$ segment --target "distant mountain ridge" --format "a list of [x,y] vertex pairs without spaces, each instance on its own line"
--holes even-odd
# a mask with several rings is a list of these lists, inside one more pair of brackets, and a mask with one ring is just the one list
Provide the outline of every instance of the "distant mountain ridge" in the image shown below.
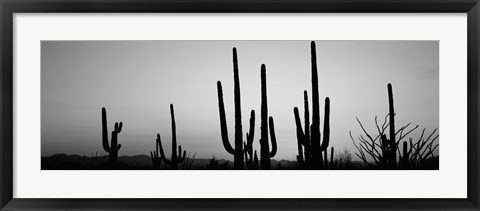
[[[104,167],[108,160],[108,155],[94,156],[90,157],[88,156],[60,154],[55,154],[51,156],[41,158],[41,170],[102,170]],[[152,163],[151,157],[146,155],[136,155],[132,156],[118,156],[119,169],[126,170],[154,170]],[[214,170],[211,164],[212,158],[207,159],[203,158],[195,158],[189,170]],[[296,162],[283,159],[279,161],[272,159],[271,161],[272,165],[272,169],[276,169],[280,163],[281,168],[291,168]],[[215,159],[218,165],[221,166],[226,169],[233,169],[233,161],[224,159]],[[163,169],[163,161],[160,169]],[[180,165],[180,170],[183,168]]]

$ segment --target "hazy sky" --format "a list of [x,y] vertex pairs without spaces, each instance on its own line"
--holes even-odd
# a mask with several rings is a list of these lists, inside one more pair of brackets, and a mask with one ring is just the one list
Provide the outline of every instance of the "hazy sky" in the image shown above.
[[[230,142],[234,145],[234,121],[232,48],[236,46],[238,53],[244,138],[247,131],[250,110],[256,110],[255,149],[259,150],[260,124],[260,65],[266,64],[269,117],[274,116],[278,148],[277,154],[274,159],[294,159],[297,152],[296,133],[293,108],[298,105],[303,120],[303,90],[307,90],[311,101],[311,80],[310,41],[41,41],[41,95],[42,157],[58,153],[86,155],[106,153],[102,150],[101,137],[101,107],[107,107],[109,135],[115,121],[123,121],[124,127],[119,136],[119,143],[123,145],[118,155],[130,155],[147,154],[155,148],[156,133],[160,133],[167,156],[171,154],[171,125],[169,104],[174,103],[177,128],[177,142],[189,152],[197,153],[197,158],[211,158],[214,154],[217,158],[234,159],[224,148],[221,141],[216,81],[222,81]],[[431,131],[439,126],[439,43],[435,41],[316,41],[321,107],[321,120],[323,125],[324,98],[328,96],[331,101],[331,145],[337,150],[349,149],[354,155],[355,149],[349,136],[349,130],[356,136],[362,133],[355,117],[359,117],[370,132],[375,132],[374,119],[376,115],[382,118],[388,113],[387,83],[393,83],[397,127],[409,122]],[[420,130],[411,136],[418,137]]]

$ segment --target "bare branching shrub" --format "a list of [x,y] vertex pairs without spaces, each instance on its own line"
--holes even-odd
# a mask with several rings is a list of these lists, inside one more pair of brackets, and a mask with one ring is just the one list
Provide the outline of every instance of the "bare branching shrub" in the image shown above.
[[[437,155],[435,155],[435,151],[439,147],[438,140],[439,135],[436,128],[429,135],[425,136],[426,128],[423,129],[419,138],[416,139],[409,137],[407,142],[406,137],[420,127],[419,126],[411,127],[411,122],[403,126],[395,132],[396,141],[395,141],[394,146],[395,154],[398,154],[398,162],[394,163],[390,163],[385,153],[387,147],[383,140],[382,142],[382,137],[386,137],[386,131],[389,127],[388,118],[389,114],[387,114],[384,119],[383,123],[380,125],[376,116],[375,119],[375,123],[377,130],[377,135],[372,135],[367,131],[359,119],[357,117],[357,121],[361,128],[364,134],[359,136],[356,142],[350,130],[350,137],[357,150],[356,156],[361,159],[366,167],[370,168],[393,169],[391,168],[412,169],[421,168],[431,164]],[[400,151],[399,144],[403,142],[402,151]]]
[[[437,129],[433,130],[429,135],[425,137],[425,129],[423,129],[420,138],[414,142],[414,138],[408,138],[409,141],[400,142],[419,127],[418,125],[412,128],[410,122],[396,130],[395,127],[395,114],[393,92],[392,84],[387,85],[388,92],[389,108],[389,112],[385,117],[383,123],[380,125],[376,116],[375,119],[375,124],[378,134],[373,136],[367,132],[360,120],[356,118],[364,134],[359,136],[356,143],[350,130],[350,137],[354,145],[358,151],[356,154],[363,162],[366,168],[393,169],[414,169],[437,168],[435,165],[436,162],[438,167],[438,160],[435,151],[439,147]],[[400,151],[399,144],[403,142],[402,153]],[[387,137],[387,128],[389,133]]]

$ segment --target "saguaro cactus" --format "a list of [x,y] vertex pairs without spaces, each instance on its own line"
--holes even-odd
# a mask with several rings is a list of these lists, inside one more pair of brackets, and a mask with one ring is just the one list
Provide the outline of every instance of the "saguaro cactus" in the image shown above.
[[102,107],[102,141],[103,149],[107,152],[109,153],[109,162],[108,162],[110,166],[114,166],[117,164],[118,156],[118,152],[121,147],[121,144],[118,144],[118,133],[120,133],[122,129],[123,124],[124,123],[120,122],[121,123],[115,122],[114,129],[111,133],[111,144],[109,145],[108,135],[107,120],[107,116],[105,107]]
[[[241,109],[240,86],[238,68],[238,64],[237,53],[236,48],[233,48],[233,60],[234,82],[234,93],[235,115],[235,138],[234,142],[235,144],[234,149],[230,144],[228,137],[228,133],[226,119],[223,97],[222,85],[220,81],[217,82],[220,121],[222,142],[226,151],[234,156],[234,169],[241,170],[239,169],[244,169],[244,153],[249,149],[243,149],[243,143]],[[255,115],[254,110],[252,110],[250,120],[250,131],[253,131]],[[247,142],[253,141],[253,132],[250,132],[251,139],[247,137]],[[251,142],[245,146],[252,146]]]
[[[325,169],[322,153],[326,153],[327,147],[329,146],[330,132],[329,118],[330,114],[330,101],[328,97],[325,98],[325,110],[323,134],[323,141],[321,141],[320,126],[320,107],[319,102],[318,79],[316,56],[316,49],[315,42],[311,41],[312,82],[312,126],[309,125],[308,100],[308,95],[307,91],[304,91],[305,120],[305,132],[302,127],[297,106],[294,109],[294,113],[297,130],[297,140],[299,155],[297,156],[297,160],[300,166],[311,169]],[[303,153],[302,147],[304,148],[305,152]]]
[[390,135],[388,140],[386,135],[382,135],[381,138],[382,153],[385,159],[383,159],[383,164],[390,168],[396,168],[397,163],[396,160],[397,154],[396,156],[397,146],[395,135],[395,120],[394,103],[392,85],[389,83],[387,86],[388,91],[389,105],[389,129]]
[[186,156],[186,151],[183,151],[183,157],[182,154],[182,148],[179,144],[178,149],[178,156],[176,151],[177,146],[176,133],[176,128],[173,104],[170,104],[170,109],[172,125],[172,153],[171,158],[169,161],[166,157],[162,146],[160,134],[157,134],[157,140],[156,140],[159,146],[160,150],[160,155],[162,159],[166,164],[171,166],[171,169],[178,169],[178,164],[183,162]]
[[297,161],[299,165],[299,167],[304,168],[308,167],[306,166],[311,166],[310,161],[311,163],[311,159],[310,153],[311,155],[310,138],[310,134],[309,130],[310,126],[309,119],[309,113],[308,96],[307,91],[304,91],[304,112],[305,128],[305,132],[303,131],[298,112],[298,108],[296,106],[294,109],[295,119],[296,123],[297,139],[298,150]]
[[[270,158],[275,156],[277,150],[277,146],[274,127],[273,117],[269,116],[269,120],[267,123],[268,112],[267,97],[266,74],[266,68],[264,64],[262,64],[261,69],[261,128],[260,151],[260,165],[261,169],[271,169]],[[268,129],[270,129],[270,133],[272,145],[272,149],[271,152],[269,148],[268,137]]]
[[163,158],[159,157],[159,146],[161,145],[159,135],[159,133],[157,139],[155,143],[156,147],[155,151],[151,151],[150,153],[152,161],[152,163],[155,169],[159,169],[161,164],[162,159]]
[[254,152],[253,148],[254,132],[255,119],[254,112],[252,109],[250,120],[250,129],[249,133],[246,134],[247,140],[244,144],[245,165],[247,169],[251,170],[258,169],[258,160],[257,153],[256,149]]

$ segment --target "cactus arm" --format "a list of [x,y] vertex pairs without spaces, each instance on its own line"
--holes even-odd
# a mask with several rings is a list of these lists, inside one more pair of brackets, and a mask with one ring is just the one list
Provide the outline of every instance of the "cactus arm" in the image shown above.
[[156,164],[153,153],[154,152],[150,151],[150,154],[152,162],[153,165],[156,166]]
[[114,131],[111,132],[111,141],[110,152],[112,152],[119,151],[121,147],[121,144],[118,144],[118,133],[122,132],[121,131],[122,126],[122,122],[121,121],[119,125],[118,122],[116,122],[114,127]]
[[305,89],[304,92],[304,111],[305,129],[305,142],[307,142],[303,145],[310,145],[310,135],[309,124],[310,126],[309,117],[309,110],[308,97],[308,93]]
[[121,121],[120,123],[116,122],[114,128],[115,132],[120,133],[123,126],[123,124]]
[[223,97],[223,93],[222,86],[220,81],[218,81],[217,84],[218,97],[219,111],[220,118],[221,134],[223,145],[227,152],[231,154],[235,154],[235,151],[231,145],[228,138],[228,131],[227,127],[225,111]]
[[115,149],[117,151],[119,151],[122,145],[120,144],[119,143]]
[[325,100],[325,108],[324,125],[323,136],[323,140],[321,148],[322,151],[326,151],[329,144],[330,134],[330,126],[329,122],[330,114],[330,101],[328,97]]
[[154,168],[158,169],[161,164],[161,160],[158,156],[158,145],[156,148],[156,151],[150,151],[150,154],[153,166],[154,166]]
[[308,93],[305,89],[304,91],[304,110],[305,126],[304,146],[304,150],[305,154],[304,155],[304,159],[306,166],[309,166],[311,162],[311,144],[312,146],[311,139],[311,125],[309,119],[310,119],[309,112]]
[[154,156],[155,164],[154,164],[157,169],[160,167],[162,159],[160,158],[159,157],[159,146],[161,143],[160,144],[160,139],[157,139],[156,142],[156,147],[154,152]]
[[102,142],[103,148],[106,152],[110,152],[110,147],[108,141],[108,135],[107,120],[106,111],[105,107],[102,107]]
[[270,116],[269,118],[269,122],[270,128],[269,126],[271,139],[272,145],[272,149],[270,153],[269,154],[270,157],[274,157],[277,151],[277,145],[275,133],[273,117]]
[[157,142],[159,146],[160,152],[160,156],[163,161],[169,165],[170,165],[173,163],[167,159],[165,155],[161,141],[160,134],[157,133]]
[[[305,136],[305,135],[303,132],[302,126],[300,120],[298,109],[296,106],[294,109],[294,113],[296,125],[297,142],[298,150],[297,160],[299,163],[303,163],[304,159],[303,154],[303,150],[302,145],[306,144],[304,140]],[[308,129],[308,126],[307,127]]]
[[306,146],[307,144],[305,140],[305,139],[307,135],[305,133],[304,135],[303,128],[299,115],[299,112],[297,107],[294,107],[294,113],[296,125],[297,136],[297,140],[301,145]]

